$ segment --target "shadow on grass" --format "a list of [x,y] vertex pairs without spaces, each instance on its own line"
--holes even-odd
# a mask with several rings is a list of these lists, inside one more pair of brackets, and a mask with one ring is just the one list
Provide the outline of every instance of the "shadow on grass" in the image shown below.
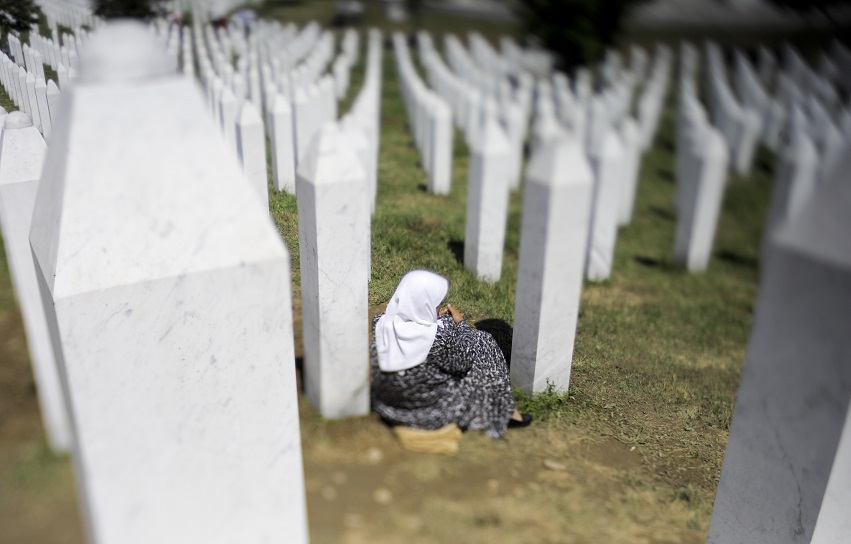
[[671,262],[664,260],[640,255],[636,255],[634,258],[635,262],[646,267],[651,268],[655,268],[661,270],[674,270],[675,268]]
[[661,167],[657,170],[657,174],[659,178],[669,183],[675,183],[675,178],[673,170],[667,167]]
[[758,260],[752,257],[744,256],[732,251],[726,250],[719,250],[714,256],[723,261],[739,266],[756,270],[759,266]]
[[510,368],[511,353],[513,334],[513,328],[509,323],[501,319],[493,318],[487,318],[474,323],[476,329],[491,334],[495,340],[498,346]]
[[675,222],[676,218],[672,211],[663,208],[658,206],[651,206],[650,211],[657,216],[668,221]]
[[304,394],[305,392],[303,375],[304,363],[304,357],[296,357],[295,360],[296,373],[297,383],[297,389],[300,393]]
[[422,192],[426,193],[428,192],[428,188],[427,184],[421,183],[417,185],[417,189],[421,191]]
[[451,251],[458,263],[463,265],[464,261],[464,255],[465,245],[463,240],[451,239],[447,244],[448,249]]

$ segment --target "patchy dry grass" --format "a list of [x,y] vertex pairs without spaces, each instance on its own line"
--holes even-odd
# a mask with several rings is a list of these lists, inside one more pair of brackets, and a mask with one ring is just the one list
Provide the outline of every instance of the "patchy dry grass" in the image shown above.
[[[436,457],[400,450],[385,427],[374,416],[336,422],[324,420],[302,399],[300,409],[312,542],[656,542],[703,542],[726,442],[757,290],[759,240],[772,177],[772,157],[762,150],[752,176],[730,178],[709,271],[692,275],[676,268],[671,261],[674,233],[672,108],[668,107],[655,144],[644,157],[633,224],[620,231],[613,276],[610,281],[585,285],[569,393],[518,394],[519,405],[536,416],[535,424],[496,443],[476,433],[465,434],[458,457]],[[450,299],[473,323],[489,317],[513,322],[522,193],[511,194],[502,278],[495,285],[477,281],[462,265],[469,150],[456,132],[451,195],[440,197],[425,193],[426,179],[409,131],[391,55],[385,53],[378,202],[373,222],[373,264],[369,294],[371,311],[378,311],[391,295],[401,276],[412,268],[430,268],[451,279]],[[80,541],[58,537],[78,528],[68,461],[44,453],[37,416],[27,417],[29,432],[14,448],[0,448],[0,525],[16,526],[16,541]],[[282,193],[269,196],[272,215],[291,252],[297,337],[300,333],[298,229],[295,197]],[[328,17],[330,2],[266,8],[269,14],[296,21]],[[5,261],[0,261],[0,317],[14,315],[15,307]],[[52,507],[59,527],[53,540],[31,538]],[[364,64],[362,58],[341,111],[345,111],[359,88]],[[461,30],[467,23],[428,19],[443,32]],[[19,376],[6,380],[0,373],[0,388],[28,389]],[[391,493],[390,504],[376,504],[373,493],[380,488]],[[12,356],[19,369],[26,369],[26,356],[19,345]],[[37,411],[33,390],[28,390],[29,399],[21,410]],[[370,4],[365,25],[380,17]],[[20,333],[8,334],[1,349],[12,339],[21,345]],[[10,109],[8,98],[0,91],[0,103]],[[485,34],[503,31],[493,25]]]

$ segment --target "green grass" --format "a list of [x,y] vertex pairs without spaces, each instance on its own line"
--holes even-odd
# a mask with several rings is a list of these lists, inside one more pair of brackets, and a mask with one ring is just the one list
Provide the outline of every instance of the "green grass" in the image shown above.
[[[673,96],[669,98],[655,143],[643,158],[633,223],[620,231],[611,280],[600,283],[586,283],[576,339],[570,391],[564,395],[553,390],[534,396],[517,393],[519,407],[540,419],[581,426],[638,447],[659,478],[674,488],[707,495],[699,499],[710,505],[720,469],[748,337],[759,276],[758,254],[763,220],[770,192],[773,156],[761,149],[750,177],[730,176],[709,269],[696,275],[676,267],[671,260],[676,223],[673,212]],[[385,49],[378,196],[372,227],[372,265],[369,299],[371,305],[385,304],[403,275],[413,268],[428,268],[448,277],[450,284],[448,299],[473,322],[492,317],[513,323],[522,191],[511,193],[501,280],[492,285],[478,280],[462,266],[469,153],[460,133],[456,132],[451,193],[447,196],[429,195],[425,189],[427,181],[408,126],[391,50]],[[297,220],[293,196],[274,195],[271,207],[293,256],[294,281],[298,285]]]
[[[575,425],[636,447],[648,464],[650,475],[630,477],[630,485],[646,486],[644,477],[661,480],[677,491],[674,498],[702,510],[708,509],[718,478],[750,328],[759,275],[759,242],[771,185],[773,156],[761,149],[752,175],[730,177],[709,270],[693,275],[675,267],[671,259],[675,222],[673,212],[673,108],[670,100],[653,146],[643,158],[633,223],[620,231],[611,280],[585,286],[573,360],[570,392],[561,394],[553,390],[534,396],[517,393],[519,407],[539,419],[556,422],[564,433]],[[456,131],[451,192],[448,196],[432,196],[424,190],[427,181],[407,123],[391,51],[385,48],[377,206],[372,225],[372,266],[368,300],[373,306],[386,303],[402,276],[413,268],[429,268],[450,279],[449,299],[472,322],[491,317],[513,323],[522,191],[511,193],[502,275],[494,285],[479,281],[462,266],[469,151]],[[294,292],[300,292],[297,209],[294,195],[272,192],[269,205],[279,231],[291,252]],[[327,22],[333,2],[264,8],[264,13],[300,23],[312,17]],[[15,309],[5,261],[0,261],[0,313]],[[361,86],[366,41],[362,34],[360,63],[353,69],[351,89],[340,109],[346,111]],[[445,31],[460,31],[465,22],[448,22],[431,15],[425,21]],[[505,26],[491,25],[480,29],[486,36],[500,33]],[[370,3],[364,25],[382,16]],[[7,96],[0,90],[0,104],[13,110]]]

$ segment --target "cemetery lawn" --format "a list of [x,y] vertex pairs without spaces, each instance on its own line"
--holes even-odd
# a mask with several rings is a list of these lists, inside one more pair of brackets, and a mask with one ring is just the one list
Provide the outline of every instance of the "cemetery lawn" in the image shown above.
[[[509,431],[505,438],[494,442],[478,432],[465,433],[458,456],[448,457],[404,452],[375,415],[342,421],[324,421],[302,397],[300,407],[310,530],[313,543],[598,542],[696,543],[705,541],[757,293],[759,240],[770,191],[773,157],[761,149],[751,177],[730,177],[710,268],[704,274],[689,274],[673,266],[673,102],[670,98],[657,139],[644,158],[633,223],[620,231],[612,280],[585,286],[569,393],[549,392],[532,397],[517,393],[519,408],[536,416],[530,428]],[[407,125],[391,50],[385,48],[378,203],[372,230],[373,256],[369,297],[371,314],[381,311],[402,275],[412,268],[429,268],[451,279],[449,300],[473,323],[490,318],[512,323],[517,267],[522,190],[511,195],[502,279],[492,286],[475,280],[462,266],[468,151],[456,131],[452,193],[446,197],[430,196]],[[0,262],[0,543],[82,543],[70,460],[50,453],[44,442],[26,346],[5,260]],[[292,195],[272,194],[269,207],[291,252],[297,356],[302,357],[296,205]],[[360,86],[364,61],[361,57],[343,112]]]

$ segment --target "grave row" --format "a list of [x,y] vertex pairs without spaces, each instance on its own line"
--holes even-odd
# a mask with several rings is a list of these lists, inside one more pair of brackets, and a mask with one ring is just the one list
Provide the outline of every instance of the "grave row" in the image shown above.
[[452,113],[445,100],[429,89],[420,78],[414,65],[405,38],[397,32],[393,37],[397,73],[403,98],[415,143],[420,153],[422,164],[428,176],[428,189],[431,194],[445,195],[449,193],[451,186],[453,144]]
[[[640,124],[629,115],[638,74],[647,74],[643,92],[645,131],[651,138],[656,129],[671,68],[671,51],[660,47],[648,72],[648,56],[636,47],[631,54],[632,71],[623,70],[618,55],[610,55],[601,70],[602,92],[594,94],[590,70],[579,70],[572,88],[565,74],[553,74],[536,82],[532,74],[502,57],[473,34],[469,42],[480,52],[472,56],[454,36],[447,36],[446,49],[452,68],[444,62],[427,32],[417,35],[421,61],[434,92],[445,99],[458,126],[464,130],[471,148],[465,238],[464,265],[486,282],[500,279],[509,187],[519,185],[519,170],[531,112],[534,108],[533,142],[524,200],[521,260],[515,306],[515,344],[517,352],[512,364],[515,385],[530,391],[543,391],[549,381],[562,391],[568,388],[573,339],[583,276],[602,280],[610,274],[618,226],[628,224],[632,211],[642,144]],[[421,83],[402,36],[394,37],[399,76],[415,141],[428,141],[428,89]],[[556,311],[572,315],[572,327],[548,330]],[[497,73],[512,74],[511,78],[485,78],[480,63],[500,66]],[[571,224],[567,243],[553,241],[567,235],[554,224]]]
[[16,279],[27,279],[26,306],[39,303],[60,378],[62,397],[71,421],[73,456],[88,537],[91,542],[140,542],[163,541],[205,542],[241,540],[306,542],[307,536],[293,349],[289,256],[272,222],[216,129],[194,81],[176,73],[166,48],[141,25],[126,22],[105,25],[82,50],[80,81],[63,92],[63,112],[57,116],[49,148],[26,114],[17,111],[6,116],[0,136],[0,217]]
[[[76,61],[77,41],[66,34],[61,49],[50,39],[41,37],[35,28],[29,34],[34,47],[21,43],[17,36],[9,33],[8,41],[12,59],[0,52],[0,84],[20,111],[14,112],[9,120],[10,130],[5,141],[6,159],[0,162],[0,200],[5,211],[0,218],[11,274],[25,327],[28,348],[38,393],[39,404],[48,443],[55,452],[69,452],[72,443],[70,423],[62,393],[59,375],[33,266],[28,239],[30,220],[41,162],[47,140],[51,138],[60,107],[60,89],[52,79],[45,82],[44,63],[54,67],[66,87],[75,75],[69,59]],[[1,117],[7,117],[3,109]]]
[[[681,47],[679,88],[680,94],[677,127],[677,194],[675,206],[678,218],[677,235],[675,243],[675,260],[693,271],[704,270],[708,263],[726,178],[724,171],[729,164],[740,174],[748,173],[758,141],[776,151],[775,186],[766,223],[766,233],[770,232],[797,210],[813,191],[815,184],[829,178],[840,158],[842,149],[851,139],[851,109],[839,99],[843,82],[838,72],[829,67],[843,62],[845,48],[835,44],[830,53],[820,53],[821,68],[817,74],[788,44],[782,50],[784,62],[779,64],[773,53],[764,47],[758,49],[758,70],[741,51],[734,51],[734,85],[730,85],[722,52],[718,46],[710,42],[706,47],[707,92],[713,127],[709,122],[700,100],[697,74],[700,60],[697,49],[685,42]],[[725,149],[723,153],[715,144],[716,132],[721,135]],[[763,248],[770,236],[765,235]]]
[[93,14],[91,7],[92,2],[89,0],[34,0],[44,14],[47,21],[48,26],[53,33],[55,42],[57,39],[57,26],[60,25],[75,30],[75,34],[79,35],[78,30],[84,25],[90,28],[94,28],[97,24],[98,20]]
[[846,72],[836,67],[850,67],[848,50],[836,42],[830,52],[821,51],[816,72],[788,44],[782,50],[782,63],[766,47],[759,47],[757,68],[742,52],[734,51],[734,84],[730,86],[720,49],[710,43],[706,49],[707,89],[714,128],[698,96],[698,51],[687,43],[681,47],[678,115],[677,120],[676,191],[677,230],[674,258],[694,270],[706,268],[720,208],[729,163],[739,174],[748,172],[755,138],[777,153],[774,184],[761,247],[762,279],[742,379],[737,398],[707,542],[840,542],[848,533],[849,486],[851,482],[851,379],[847,345],[847,307],[851,298],[847,204],[851,195],[845,178],[851,165],[851,113],[839,97],[848,90]]

